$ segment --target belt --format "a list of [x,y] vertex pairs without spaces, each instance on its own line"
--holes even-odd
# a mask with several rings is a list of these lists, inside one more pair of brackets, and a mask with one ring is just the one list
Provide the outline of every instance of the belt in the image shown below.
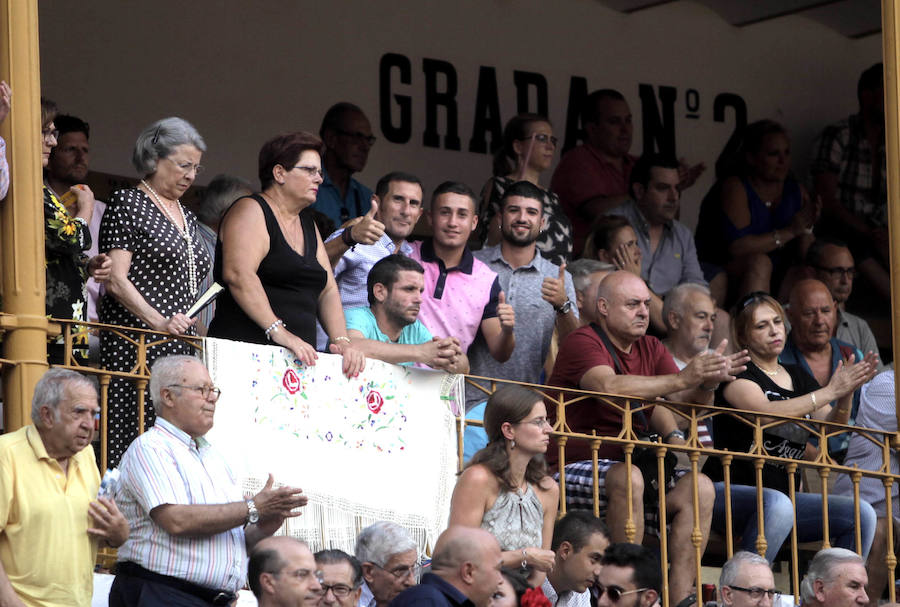
[[149,581],[159,583],[182,591],[215,605],[230,605],[236,598],[236,593],[229,591],[204,587],[182,579],[153,572],[133,562],[124,561],[116,564],[116,574],[135,577]]

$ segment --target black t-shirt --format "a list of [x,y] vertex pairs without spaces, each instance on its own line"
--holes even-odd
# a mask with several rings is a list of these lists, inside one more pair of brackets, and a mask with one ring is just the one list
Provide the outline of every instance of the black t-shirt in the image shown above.
[[[751,361],[737,379],[747,379],[759,385],[770,402],[792,399],[809,393],[820,388],[816,380],[798,365],[782,364],[791,377],[794,390],[789,390],[779,386]],[[795,424],[784,424],[763,430],[763,450],[767,455],[790,459],[803,459],[809,431]],[[713,440],[715,448],[738,452],[750,452],[754,447],[754,427],[729,415],[720,414],[713,419]],[[788,493],[788,474],[784,465],[777,462],[768,462],[763,466],[762,475],[763,486]],[[756,486],[756,474],[754,461],[735,458],[731,464],[731,483],[736,484]],[[723,468],[719,457],[710,457],[703,470],[713,481],[724,481]],[[722,407],[738,408],[724,399],[724,384],[716,393],[715,404]]]

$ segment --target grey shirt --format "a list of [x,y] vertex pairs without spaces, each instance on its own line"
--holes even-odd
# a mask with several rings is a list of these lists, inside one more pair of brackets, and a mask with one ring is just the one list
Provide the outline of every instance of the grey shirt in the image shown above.
[[629,200],[608,213],[626,217],[636,232],[637,240],[642,253],[642,277],[654,293],[663,296],[676,285],[687,282],[707,285],[698,261],[695,242],[692,231],[681,222],[675,220],[663,226],[662,236],[655,252],[651,253],[650,244],[649,224],[633,200]]
[[[868,324],[863,318],[842,310],[838,309],[837,329],[836,334],[837,339],[848,343],[854,346],[861,351],[864,355],[871,351],[878,355],[879,351],[877,342],[871,329]],[[878,371],[880,372],[886,369],[879,356],[878,367]]]
[[[505,293],[507,303],[513,306],[516,316],[515,333],[515,348],[508,362],[500,363],[493,358],[480,331],[468,351],[471,374],[540,384],[540,375],[549,352],[550,343],[558,315],[551,304],[541,297],[541,288],[544,278],[559,278],[559,267],[539,254],[535,255],[531,262],[514,270],[502,257],[500,244],[473,252],[474,256],[497,273],[501,290]],[[486,399],[487,393],[472,386],[467,386],[467,409]],[[576,298],[571,275],[566,271],[565,287],[568,300],[574,302]],[[578,311],[573,305],[573,312],[577,317]],[[480,382],[488,389],[488,382]]]

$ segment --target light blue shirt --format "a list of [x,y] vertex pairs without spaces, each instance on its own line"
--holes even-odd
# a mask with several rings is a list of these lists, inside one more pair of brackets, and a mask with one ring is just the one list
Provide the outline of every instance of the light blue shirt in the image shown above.
[[[316,201],[313,205],[314,209],[326,215],[334,221],[335,227],[339,228],[345,221],[367,213],[371,206],[371,199],[373,191],[351,177],[348,186],[346,196],[342,199],[339,190],[330,179],[329,175],[323,169],[323,182],[319,185]],[[342,220],[341,213],[342,208],[346,208],[348,215]]]
[[[381,342],[408,345],[418,345],[432,340],[432,335],[424,325],[418,320],[402,328],[400,336],[397,341],[392,340],[379,329],[375,316],[369,307],[358,307],[345,310],[345,318],[348,331],[352,329],[360,332],[365,338]],[[400,364],[406,366],[414,364],[413,362],[405,362]]]

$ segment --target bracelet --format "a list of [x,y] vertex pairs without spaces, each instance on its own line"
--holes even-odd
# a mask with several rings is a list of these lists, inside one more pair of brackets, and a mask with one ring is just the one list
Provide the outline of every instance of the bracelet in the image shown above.
[[353,238],[352,233],[352,226],[347,228],[343,231],[341,235],[342,241],[346,246],[351,247],[357,244],[357,241]]
[[683,432],[679,429],[675,429],[666,435],[663,440],[667,442],[670,438],[675,437],[682,439],[680,440],[685,440],[685,436]]
[[773,237],[775,244],[777,248],[781,248],[783,245],[782,241],[780,239],[778,234],[778,230],[777,229],[773,231]]
[[522,552],[523,559],[521,563],[521,567],[522,569],[526,569],[528,565],[527,564],[527,554],[525,549],[523,549]]
[[815,393],[816,392],[811,392],[810,394],[813,407],[813,412],[817,407],[817,399]]
[[265,329],[265,336],[267,340],[271,340],[270,334],[278,329],[279,326],[286,326],[282,319],[276,319],[269,327]]
[[348,344],[352,343],[351,342],[350,338],[346,336],[339,336],[337,337],[332,339],[332,342],[335,343],[342,341],[346,342]]

